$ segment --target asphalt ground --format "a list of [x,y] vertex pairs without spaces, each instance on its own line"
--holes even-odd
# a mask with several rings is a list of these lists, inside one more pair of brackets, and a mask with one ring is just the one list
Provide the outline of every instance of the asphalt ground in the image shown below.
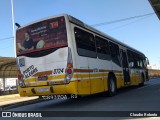
[[[71,111],[69,112],[76,111],[78,112],[83,111],[94,111],[94,114],[97,111],[125,111],[136,112],[134,111],[142,112],[146,111],[151,112],[155,111],[156,112],[160,112],[160,79],[153,79],[148,82],[147,81],[143,87],[137,87],[137,86],[126,88],[119,90],[118,91],[116,96],[112,97],[102,97],[100,94],[96,95],[89,96],[83,97],[79,99],[66,99],[68,100],[60,99],[47,101],[39,102],[33,102],[27,103],[24,105],[19,105],[9,108],[10,104],[7,109],[3,109],[3,110],[12,111],[53,111],[53,113],[56,113],[56,111]],[[119,117],[117,116],[116,118],[110,117],[85,117],[80,113],[83,116],[75,117],[64,117],[64,115],[57,117],[53,117],[57,120],[65,120],[67,119],[72,120],[76,119],[79,120],[84,119],[82,120],[89,119],[93,119],[91,120],[100,119],[107,119],[112,120],[116,119],[125,120],[149,120],[153,119],[156,120],[160,120],[160,118],[156,117],[136,117],[132,116],[128,117]],[[51,117],[46,118],[51,120]],[[18,97],[13,96],[16,98]],[[29,99],[27,102],[30,101]],[[39,118],[42,119],[44,118]]]

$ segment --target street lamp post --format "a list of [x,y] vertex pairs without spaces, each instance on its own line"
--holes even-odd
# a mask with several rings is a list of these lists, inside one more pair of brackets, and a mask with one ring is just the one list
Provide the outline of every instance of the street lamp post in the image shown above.
[[14,20],[14,13],[13,0],[11,0],[11,4],[12,18],[12,30],[13,34],[14,46],[14,57],[16,57],[16,46],[15,33]]

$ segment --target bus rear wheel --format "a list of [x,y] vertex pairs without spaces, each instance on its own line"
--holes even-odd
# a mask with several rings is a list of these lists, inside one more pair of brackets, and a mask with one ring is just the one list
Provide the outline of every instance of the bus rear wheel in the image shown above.
[[114,96],[116,93],[116,88],[117,90],[116,85],[115,78],[113,76],[109,76],[108,81],[108,90],[107,95],[110,97]]

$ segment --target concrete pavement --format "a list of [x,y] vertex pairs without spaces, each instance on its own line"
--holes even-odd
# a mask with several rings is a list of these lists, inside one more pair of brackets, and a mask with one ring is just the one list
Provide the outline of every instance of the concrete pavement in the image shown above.
[[12,106],[16,104],[16,105],[21,104],[23,104],[27,102],[37,101],[38,99],[37,95],[36,97],[20,97],[20,95],[18,94],[11,94],[13,95],[8,95],[0,96],[0,110],[2,110],[5,106],[5,108],[9,106]]

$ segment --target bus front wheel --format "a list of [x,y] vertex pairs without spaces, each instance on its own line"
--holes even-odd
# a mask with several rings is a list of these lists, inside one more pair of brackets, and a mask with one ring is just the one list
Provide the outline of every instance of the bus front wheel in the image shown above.
[[140,82],[139,86],[144,86],[145,79],[143,73],[141,76],[141,84]]

